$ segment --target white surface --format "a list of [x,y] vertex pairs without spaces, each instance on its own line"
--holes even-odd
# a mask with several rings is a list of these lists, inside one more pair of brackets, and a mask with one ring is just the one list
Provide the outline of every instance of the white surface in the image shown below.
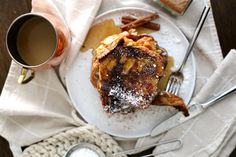
[[[91,49],[89,52],[79,53],[78,57],[76,58],[72,67],[69,71],[66,77],[66,81],[68,92],[75,107],[86,121],[96,126],[103,131],[115,136],[129,138],[135,138],[149,135],[152,128],[175,113],[176,112],[173,108],[169,107],[152,106],[147,109],[138,111],[125,115],[118,113],[109,116],[103,109],[102,106],[99,94],[95,88],[92,85],[90,81],[90,74],[92,59]],[[178,68],[185,54],[188,44],[187,40],[178,27],[161,14],[160,13],[160,18],[154,21],[160,23],[161,27],[160,31],[155,32],[151,34],[157,41],[159,45],[167,50],[169,56],[173,56],[175,65],[173,69],[174,70]],[[180,90],[180,96],[188,103],[192,95],[195,82],[196,72],[193,54],[188,61],[183,73],[184,72],[185,79]],[[149,13],[147,10],[132,8],[124,8],[120,9],[117,9],[103,14],[96,18],[94,23],[98,23],[107,19],[114,19],[116,24],[120,24],[120,18],[124,15],[133,15],[137,17],[143,16]]]

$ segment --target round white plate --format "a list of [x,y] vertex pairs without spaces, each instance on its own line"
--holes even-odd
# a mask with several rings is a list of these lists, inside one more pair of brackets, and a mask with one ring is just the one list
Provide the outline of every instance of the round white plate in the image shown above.
[[[66,85],[73,104],[77,110],[87,122],[96,126],[101,130],[114,136],[126,138],[135,138],[149,135],[151,130],[162,121],[173,115],[177,111],[170,107],[150,106],[149,108],[125,115],[118,113],[109,116],[106,112],[103,111],[102,105],[97,90],[92,85],[90,81],[90,72],[92,57],[91,49],[89,52],[79,53],[66,77]],[[176,25],[169,20],[164,16],[160,14],[160,18],[156,20],[161,26],[160,31],[151,34],[157,41],[160,46],[166,49],[169,55],[174,57],[174,66],[173,70],[177,68],[183,58],[187,48],[188,42],[186,38]],[[183,71],[185,78],[180,91],[180,96],[184,99],[185,103],[188,103],[192,95],[194,89],[196,74],[194,56],[190,55],[189,59]],[[137,8],[122,8],[107,12],[99,16],[95,19],[94,23],[98,23],[107,19],[113,19],[116,24],[120,24],[120,18],[124,15],[133,15],[139,17],[150,13],[150,11]]]

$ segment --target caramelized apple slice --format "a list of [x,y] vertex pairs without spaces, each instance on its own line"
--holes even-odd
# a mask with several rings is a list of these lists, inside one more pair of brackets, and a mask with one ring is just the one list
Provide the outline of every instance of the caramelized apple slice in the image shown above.
[[152,105],[163,106],[170,106],[174,107],[180,111],[182,111],[185,116],[189,116],[188,110],[184,103],[183,99],[173,94],[167,93],[169,92],[161,91],[155,98],[152,103]]

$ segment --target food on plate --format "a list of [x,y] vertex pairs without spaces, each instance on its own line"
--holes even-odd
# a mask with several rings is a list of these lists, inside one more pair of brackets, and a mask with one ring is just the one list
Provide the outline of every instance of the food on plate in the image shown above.
[[150,21],[155,19],[159,17],[156,13],[151,13],[146,16],[138,18],[137,18],[133,16],[122,16],[121,19],[121,23],[125,24],[121,26],[116,25],[114,20],[112,19],[107,19],[99,23],[94,24],[90,29],[84,42],[81,48],[81,52],[88,52],[86,51],[92,48],[92,49],[96,49],[104,38],[114,34],[122,33],[122,29],[127,30],[132,28],[136,28],[136,30],[139,34],[143,34],[143,33],[147,34],[151,33],[160,29],[160,24],[151,22]]
[[94,52],[92,63],[90,80],[93,85],[98,91],[105,111],[109,113],[117,113],[115,112],[126,113],[132,112],[138,109],[144,109],[152,105],[159,105],[172,106],[183,112],[187,117],[188,111],[183,101],[180,97],[161,91],[158,87],[159,80],[163,77],[167,63],[168,56],[166,50],[160,47],[151,35],[138,35],[132,28],[131,30],[122,32],[122,33],[113,35],[105,38]]
[[95,49],[99,46],[101,41],[105,38],[111,35],[121,33],[121,29],[117,26],[116,25],[114,20],[112,19],[108,19],[98,23],[94,24],[90,29],[84,42],[81,48],[81,51],[84,52],[85,52],[90,49]]
[[169,93],[165,91],[160,91],[152,102],[152,104],[160,106],[170,106],[174,107],[180,111],[182,111],[185,116],[189,116],[188,110],[184,103],[183,99],[173,94]]

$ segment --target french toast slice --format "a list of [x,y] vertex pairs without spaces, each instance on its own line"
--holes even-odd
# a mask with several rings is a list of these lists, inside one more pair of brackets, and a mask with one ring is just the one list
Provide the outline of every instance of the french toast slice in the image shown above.
[[[122,113],[128,113],[136,110],[137,109],[145,109],[154,103],[152,103],[161,92],[158,88],[158,83],[161,77],[163,77],[168,58],[167,53],[163,48],[159,47],[154,38],[148,35],[138,35],[132,30],[111,36],[110,36],[102,41],[100,46],[95,50],[92,63],[92,66],[90,79],[93,85],[98,90],[105,111],[109,113],[121,112]],[[177,100],[180,106],[185,106],[181,98]],[[175,106],[177,109],[178,104],[171,103],[165,105]],[[159,101],[160,105],[164,105],[164,104]],[[167,103],[171,101],[164,101]]]

